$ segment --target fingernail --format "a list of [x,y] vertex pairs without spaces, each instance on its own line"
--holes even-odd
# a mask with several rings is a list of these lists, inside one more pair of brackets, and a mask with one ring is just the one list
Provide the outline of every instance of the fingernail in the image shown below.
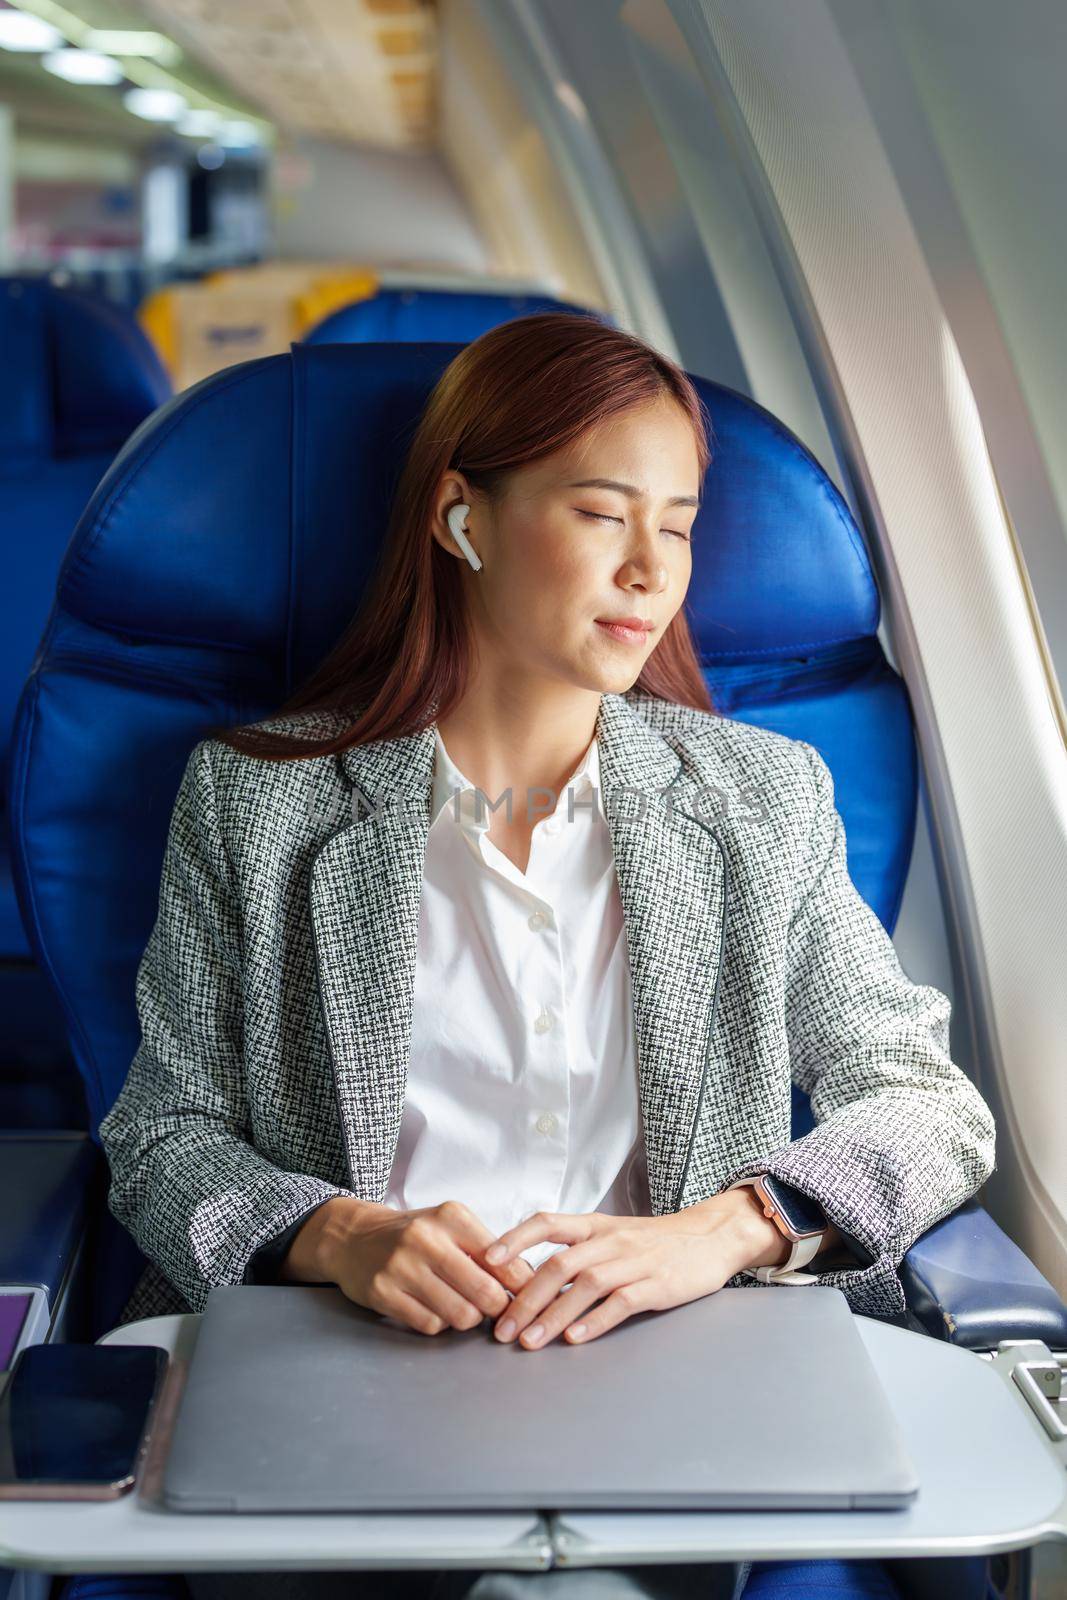
[[514,1320],[508,1319],[501,1324],[496,1330],[496,1335],[499,1340],[505,1341],[511,1338],[517,1329]]
[[543,1325],[536,1325],[527,1331],[524,1337],[529,1344],[537,1344],[542,1338],[545,1331]]
[[572,1338],[577,1339],[583,1338],[587,1330],[587,1325],[580,1323],[575,1325],[568,1330]]
[[486,1259],[491,1262],[496,1263],[502,1260],[506,1254],[506,1247],[501,1244],[493,1244],[486,1252]]

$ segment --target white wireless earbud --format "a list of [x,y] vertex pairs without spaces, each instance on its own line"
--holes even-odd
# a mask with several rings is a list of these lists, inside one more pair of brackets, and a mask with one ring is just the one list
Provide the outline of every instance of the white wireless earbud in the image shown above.
[[471,508],[467,505],[461,504],[450,508],[447,517],[449,528],[473,569],[477,571],[482,567],[482,563],[466,535],[461,524]]

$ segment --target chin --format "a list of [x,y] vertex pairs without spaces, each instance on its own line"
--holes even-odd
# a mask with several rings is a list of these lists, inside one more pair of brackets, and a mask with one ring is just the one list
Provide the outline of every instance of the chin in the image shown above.
[[605,673],[601,675],[603,680],[599,686],[602,693],[624,694],[634,686],[640,674],[640,667],[636,670],[625,673]]
[[571,671],[564,673],[575,685],[601,693],[623,694],[633,686],[644,667],[647,656],[642,654],[639,659],[629,661],[609,660],[599,655],[591,661],[587,659],[582,666],[575,662]]

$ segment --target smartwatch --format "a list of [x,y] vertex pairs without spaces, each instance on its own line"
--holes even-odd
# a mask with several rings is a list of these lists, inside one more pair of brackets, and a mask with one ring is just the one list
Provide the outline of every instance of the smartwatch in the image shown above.
[[820,1253],[829,1224],[821,1207],[807,1195],[768,1174],[736,1180],[729,1188],[749,1186],[755,1190],[766,1216],[774,1221],[779,1231],[791,1243],[791,1251],[786,1261],[778,1265],[743,1270],[762,1283],[789,1282],[801,1283],[815,1282],[818,1275],[799,1271]]

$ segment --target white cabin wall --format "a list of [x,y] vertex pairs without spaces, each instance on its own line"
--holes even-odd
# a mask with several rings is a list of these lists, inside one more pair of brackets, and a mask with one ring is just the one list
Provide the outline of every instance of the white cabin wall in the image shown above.
[[408,263],[435,265],[459,271],[485,272],[489,259],[480,226],[452,175],[448,162],[436,151],[396,151],[299,137],[292,141],[289,171],[305,160],[309,167],[307,180],[289,184],[274,195],[275,254],[280,259],[336,260],[367,266]]
[[[1066,14],[1060,0],[1021,0],[1008,16],[990,0],[939,0],[937,7],[910,3],[887,7],[878,0],[831,0],[831,8],[900,188],[975,395],[996,478],[1016,537],[1050,659],[1050,691],[1067,685],[1067,451],[1063,444],[1063,396],[1067,389],[1067,324],[1061,312],[1063,264],[1067,251],[1067,185],[1063,153],[1067,148],[1067,112],[1059,81]],[[1067,710],[1060,706],[1060,720],[1067,740]]]

